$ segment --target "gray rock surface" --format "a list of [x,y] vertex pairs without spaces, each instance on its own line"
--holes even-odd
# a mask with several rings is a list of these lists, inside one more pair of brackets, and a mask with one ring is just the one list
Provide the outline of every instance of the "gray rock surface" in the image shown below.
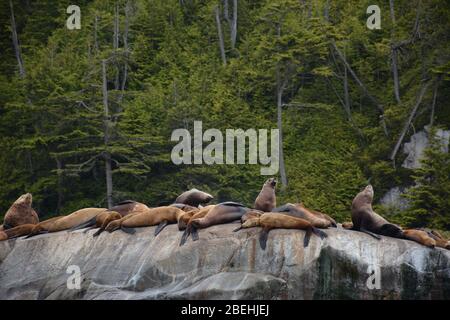
[[[305,232],[300,230],[274,230],[270,232],[266,250],[261,250],[258,243],[259,228],[246,229],[236,233],[231,232],[238,225],[234,223],[199,230],[200,240],[194,242],[190,239],[182,248],[178,246],[181,234],[174,225],[170,225],[157,236],[153,235],[155,227],[141,228],[133,235],[117,231],[113,233],[103,233],[97,238],[92,237],[93,231],[58,232],[29,239],[19,239],[0,242],[0,299],[345,299],[450,299],[450,251],[442,249],[429,249],[413,242],[385,237],[379,241],[363,233],[339,229],[326,229],[329,238],[322,240],[313,235],[308,248],[302,246]],[[79,266],[82,276],[81,289],[68,289],[67,282],[72,275],[66,271],[70,265]],[[380,288],[369,289],[367,284],[371,270],[379,272]]]

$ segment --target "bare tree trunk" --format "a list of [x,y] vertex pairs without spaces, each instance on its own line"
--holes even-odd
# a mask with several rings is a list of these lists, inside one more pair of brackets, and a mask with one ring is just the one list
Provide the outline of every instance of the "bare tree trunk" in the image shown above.
[[[344,79],[343,83],[344,91],[344,97],[345,109],[347,114],[348,120],[351,120],[352,119],[350,103],[349,91],[348,82],[348,75],[347,68],[344,67]],[[345,50],[344,52],[344,59],[345,57]]]
[[57,170],[58,182],[58,189],[57,191],[58,195],[57,208],[57,212],[58,214],[62,212],[61,211],[63,200],[64,195],[63,192],[63,177],[62,164],[60,159],[56,157]]
[[231,48],[233,49],[235,48],[237,33],[237,8],[238,4],[237,0],[233,0],[233,14],[231,23],[230,27],[231,39]]
[[224,45],[223,36],[221,28],[221,23],[219,13],[219,9],[216,5],[215,10],[215,16],[217,27],[218,34],[219,40],[219,44],[221,55],[222,60],[224,65],[226,65],[227,64],[226,59]]
[[386,136],[389,136],[388,132],[384,118],[384,110],[383,106],[380,105],[376,98],[371,95],[366,87],[356,74],[347,61],[345,57],[337,47],[333,40],[332,44],[338,55],[344,64],[346,68],[350,73],[356,82],[360,87],[363,91],[366,96],[372,101],[380,113],[380,120],[383,127],[383,130]]
[[16,25],[12,0],[10,0],[9,3],[10,7],[12,34],[13,45],[14,47],[16,57],[18,64],[19,70],[19,74],[21,78],[24,78],[26,74],[21,54],[21,49],[19,44]]
[[[394,93],[397,103],[401,103],[400,94],[400,88],[398,70],[398,49],[395,45],[391,45],[391,57],[393,77],[394,87]],[[394,41],[395,35],[395,17],[394,4],[394,0],[389,0],[390,11],[391,19],[393,25],[392,27],[392,31],[391,35],[392,41]]]
[[283,142],[282,118],[282,106],[283,108],[282,98],[286,85],[286,80],[282,83],[279,69],[277,68],[276,74],[277,78],[277,93],[276,91],[277,97],[277,126],[279,133],[279,139],[278,143],[279,151],[279,169],[282,187],[282,190],[285,190],[288,184],[286,172],[284,159]]
[[436,82],[433,94],[433,97],[431,106],[431,110],[430,121],[429,125],[432,126],[434,125],[435,111],[435,107],[437,98],[437,94],[439,85],[439,78]]
[[[114,27],[114,35],[113,44],[114,52],[117,58],[117,52],[119,45],[119,10],[117,2],[115,6]],[[115,86],[115,90],[119,90],[120,86],[120,78],[119,80],[120,74],[119,67],[117,63],[116,62],[116,67]]]
[[129,5],[129,1],[128,1],[125,7],[125,24],[124,33],[123,37],[125,54],[126,58],[124,62],[123,72],[123,76],[121,86],[121,93],[119,98],[119,102],[122,101],[123,96],[125,87],[126,86],[128,67],[127,61],[129,54],[128,49],[128,42],[129,22],[129,9],[130,11]]
[[110,131],[109,133],[110,127],[108,101],[107,83],[106,66],[106,60],[102,60],[102,74],[103,84],[102,89],[103,93],[104,115],[104,142],[106,150],[104,153],[105,167],[106,182],[107,192],[107,204],[110,209],[113,205],[113,200],[112,196],[113,190],[112,171],[111,162],[111,156],[108,149],[109,145],[109,138]]
[[98,44],[98,17],[96,14],[94,22],[94,47],[96,52],[94,53],[98,53],[99,49]]
[[398,140],[390,156],[390,160],[394,161],[401,144],[402,143],[408,129],[416,113],[418,108],[420,105],[424,95],[429,85],[429,82],[422,86],[422,87],[415,105],[412,110],[405,124]]

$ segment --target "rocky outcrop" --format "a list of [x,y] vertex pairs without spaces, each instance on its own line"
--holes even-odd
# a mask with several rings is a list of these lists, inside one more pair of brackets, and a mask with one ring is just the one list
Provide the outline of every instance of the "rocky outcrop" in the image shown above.
[[[258,241],[259,227],[232,233],[237,224],[227,224],[200,230],[200,240],[193,242],[189,240],[184,247],[179,247],[181,234],[174,225],[169,226],[154,238],[154,227],[140,228],[133,236],[119,231],[110,234],[105,232],[97,238],[92,237],[93,231],[58,232],[29,239],[19,239],[0,242],[0,299],[7,299],[450,299],[450,251],[442,249],[429,249],[413,242],[385,237],[379,241],[363,233],[339,229],[327,229],[328,238],[321,240],[313,235],[308,248],[302,248],[305,232],[300,230],[274,230],[270,232],[266,250],[261,250]],[[79,289],[68,289],[67,282],[73,275],[69,266],[77,266],[81,272],[81,285]]]

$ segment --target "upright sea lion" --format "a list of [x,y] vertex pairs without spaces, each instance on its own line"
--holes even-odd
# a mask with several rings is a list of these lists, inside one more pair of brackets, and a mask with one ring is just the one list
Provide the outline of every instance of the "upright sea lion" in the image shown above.
[[197,207],[202,204],[206,204],[207,203],[213,199],[213,196],[207,193],[194,188],[190,190],[185,192],[184,192],[176,198],[175,203],[187,204],[188,205],[192,206]]
[[258,217],[249,218],[246,222],[243,223],[242,228],[247,228],[259,226],[263,228],[259,239],[260,245],[263,250],[265,249],[268,237],[268,233],[273,229],[277,228],[286,229],[299,229],[306,230],[303,246],[306,247],[308,246],[310,237],[312,233],[316,234],[318,236],[322,239],[328,236],[327,234],[313,226],[312,223],[304,219],[293,216],[280,213],[267,212]]
[[183,236],[180,245],[184,244],[186,240],[189,233],[191,233],[194,241],[198,240],[197,229],[204,228],[214,225],[228,223],[240,219],[244,214],[250,210],[250,209],[239,203],[231,202],[224,202],[216,205],[207,211],[203,217],[198,216],[202,210],[195,214],[190,220],[186,229],[187,236]]
[[22,195],[14,202],[5,215],[3,225],[3,229],[5,230],[24,224],[37,224],[39,221],[38,215],[32,207],[32,197],[31,193],[27,193]]
[[276,208],[271,211],[273,212],[277,212],[296,217],[304,219],[310,222],[314,227],[321,228],[336,227],[336,222],[330,217],[320,212],[308,209],[300,203],[293,204],[289,203],[282,206]]
[[271,178],[267,179],[255,201],[254,206],[255,209],[260,210],[265,212],[269,212],[273,210],[276,206],[276,200],[275,189],[277,182],[275,178]]
[[372,204],[374,193],[372,185],[367,185],[364,190],[357,194],[352,203],[352,221],[353,225],[352,230],[362,231],[380,240],[378,234],[398,238],[403,238],[403,233],[400,227],[391,223],[373,211]]

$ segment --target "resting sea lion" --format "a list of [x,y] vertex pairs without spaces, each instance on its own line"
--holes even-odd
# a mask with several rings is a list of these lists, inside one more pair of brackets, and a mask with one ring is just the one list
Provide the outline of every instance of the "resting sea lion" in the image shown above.
[[32,197],[31,193],[27,193],[22,195],[14,202],[5,215],[3,225],[3,229],[6,230],[20,225],[27,224],[35,224],[39,223],[39,219],[37,214],[32,207]]
[[[180,245],[183,245],[187,239],[190,233],[192,233],[193,241],[199,240],[198,239],[197,229],[204,228],[214,225],[228,223],[240,219],[244,214],[250,210],[250,209],[239,203],[231,202],[225,202],[216,205],[206,211],[202,209],[193,216],[190,220],[184,234],[183,234]],[[204,215],[203,218],[199,215]]]
[[186,204],[192,206],[197,207],[201,204],[205,204],[212,200],[213,196],[207,193],[194,188],[190,190],[185,192],[184,192],[176,198],[175,203],[178,204]]
[[48,233],[48,231],[51,225],[57,220],[65,216],[56,216],[43,221],[42,221],[36,225],[34,227],[31,231],[26,237],[27,238],[33,237],[33,236],[44,233]]
[[419,230],[421,230],[427,232],[428,236],[432,238],[436,243],[436,247],[439,247],[450,250],[450,241],[444,238],[438,231],[429,229],[420,228]]
[[192,220],[201,218],[205,217],[208,212],[217,205],[209,205],[200,209],[196,212],[189,212],[184,215],[181,216],[179,221],[179,230],[183,230],[181,227],[184,227],[184,232],[183,232],[180,243],[180,246],[184,244],[192,232],[194,238],[198,239],[198,234],[196,229],[192,227]]
[[45,221],[45,223],[42,223],[36,226],[36,230],[33,231],[33,234],[30,234],[29,237],[39,233],[54,232],[70,229],[81,224],[85,223],[89,221],[95,221],[96,216],[100,213],[105,211],[107,208],[85,208],[76,211],[68,215],[54,218]]
[[289,203],[272,210],[272,212],[277,212],[296,217],[304,219],[310,222],[314,227],[321,228],[336,227],[336,222],[332,218],[327,215],[320,212],[308,209],[302,205],[304,204],[299,203],[293,204]]
[[254,203],[254,207],[256,210],[260,210],[265,212],[269,212],[273,210],[276,206],[276,200],[275,189],[277,182],[275,178],[270,178],[268,179],[267,179],[262,188]]
[[403,235],[404,239],[412,240],[428,247],[433,248],[436,246],[436,241],[432,238],[429,235],[426,231],[414,229],[405,229],[407,230],[403,230]]
[[273,229],[277,228],[288,229],[299,229],[306,230],[306,232],[303,244],[304,248],[308,246],[310,237],[312,233],[316,234],[318,236],[322,239],[328,236],[327,234],[320,230],[316,228],[308,221],[304,219],[280,213],[267,212],[258,217],[257,216],[250,218],[242,224],[242,228],[247,228],[259,226],[263,228],[259,239],[260,245],[263,250],[265,249],[268,237],[268,233]]
[[29,234],[33,229],[36,225],[34,224],[23,224],[6,230],[0,231],[0,241],[15,238]]
[[116,229],[114,229],[107,227],[108,230],[113,231],[120,227],[123,231],[130,233],[134,233],[134,230],[132,228],[140,227],[144,227],[158,225],[155,231],[155,237],[159,234],[167,224],[172,223],[177,223],[180,216],[186,213],[182,210],[173,206],[164,206],[151,209],[147,212],[141,213],[136,214],[129,218],[124,220],[120,220],[120,225],[113,221]]
[[253,209],[248,211],[241,217],[241,226],[240,226],[232,231],[235,232],[236,232],[242,229],[243,227],[242,225],[247,221],[255,218],[259,218],[265,212],[258,210]]
[[372,185],[367,185],[364,190],[357,194],[352,203],[352,221],[353,225],[352,230],[364,232],[380,240],[378,234],[398,238],[403,238],[403,233],[400,227],[391,223],[373,211],[372,204],[374,193]]

